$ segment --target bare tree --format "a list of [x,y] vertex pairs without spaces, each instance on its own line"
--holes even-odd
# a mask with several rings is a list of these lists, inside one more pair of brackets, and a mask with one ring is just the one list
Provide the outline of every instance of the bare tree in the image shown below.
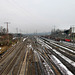
[[6,29],[1,26],[0,27],[0,33],[6,33]]

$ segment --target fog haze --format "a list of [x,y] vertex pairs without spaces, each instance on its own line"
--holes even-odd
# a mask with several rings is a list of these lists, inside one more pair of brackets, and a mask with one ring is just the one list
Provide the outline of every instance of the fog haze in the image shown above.
[[54,27],[54,25],[56,29],[66,29],[70,28],[71,25],[75,25],[75,0],[0,0],[0,26],[2,26],[6,28],[6,24],[3,23],[6,22],[10,22],[9,27],[9,32],[17,32],[16,28],[18,28],[18,32],[27,33],[33,33],[37,31],[38,32],[50,32]]

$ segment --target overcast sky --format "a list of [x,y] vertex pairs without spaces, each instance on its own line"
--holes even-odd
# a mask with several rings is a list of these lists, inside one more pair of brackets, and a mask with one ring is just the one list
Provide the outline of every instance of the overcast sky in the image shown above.
[[17,28],[18,28],[18,32],[20,32],[20,31],[24,33],[32,33],[36,31],[37,29],[37,32],[47,32],[52,31],[50,30],[54,28],[54,25],[57,30],[57,28],[62,29],[66,29],[70,28],[71,25],[75,25],[75,0],[0,0],[0,26],[6,27],[6,23],[5,25],[4,22],[10,22],[9,27],[9,31],[12,32],[17,32],[16,29]]

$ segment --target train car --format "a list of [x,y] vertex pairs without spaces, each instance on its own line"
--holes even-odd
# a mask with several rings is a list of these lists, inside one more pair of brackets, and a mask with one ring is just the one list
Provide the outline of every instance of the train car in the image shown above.
[[65,39],[65,41],[70,42],[71,42],[71,39]]

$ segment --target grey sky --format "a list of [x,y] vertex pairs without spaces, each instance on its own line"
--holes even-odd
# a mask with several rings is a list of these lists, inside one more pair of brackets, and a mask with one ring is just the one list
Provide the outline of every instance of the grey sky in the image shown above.
[[32,33],[36,31],[37,29],[37,32],[45,32],[43,31],[47,32],[51,30],[54,26],[54,24],[56,28],[64,29],[68,29],[71,25],[75,25],[75,0],[0,0],[0,26],[6,27],[6,24],[3,23],[7,21],[12,23],[9,24],[9,31],[12,32],[16,32],[16,28],[18,28],[20,32],[20,28],[22,32],[25,33]]

